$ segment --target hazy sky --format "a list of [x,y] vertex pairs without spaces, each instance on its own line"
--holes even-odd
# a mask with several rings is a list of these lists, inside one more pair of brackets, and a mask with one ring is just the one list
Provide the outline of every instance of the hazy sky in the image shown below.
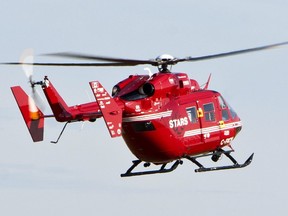
[[[287,129],[288,47],[251,54],[195,63],[184,63],[174,66],[173,71],[185,72],[203,84],[212,72],[211,89],[220,91],[237,112],[243,122],[243,129],[232,145],[236,151],[233,155],[242,163],[253,151],[255,155],[252,165],[244,169],[206,173],[194,173],[195,166],[187,161],[173,173],[130,178],[120,178],[120,173],[125,172],[135,158],[129,151],[122,138],[111,139],[103,121],[92,123],[75,123],[68,126],[59,144],[50,144],[50,140],[55,140],[60,132],[63,125],[51,119],[45,121],[45,141],[40,144],[33,144],[10,90],[10,86],[21,85],[26,91],[30,91],[27,79],[19,66],[0,66],[0,127],[1,133],[0,170],[0,214],[8,216],[21,214],[46,216],[55,215],[68,215],[72,216],[85,215],[197,215],[288,215],[287,199],[288,187],[287,154],[288,150]],[[168,53],[177,57],[199,56],[288,41],[288,0],[209,0],[205,1],[187,0],[172,1],[168,0],[148,0],[139,2],[130,0],[115,1],[81,0],[68,1],[60,0],[39,1],[33,0],[20,1],[12,0],[0,0],[0,62],[17,61],[25,48],[34,48],[36,61],[63,61],[63,59],[39,56],[44,53],[71,51],[128,58],[150,59],[164,53]],[[52,68],[36,67],[34,78],[40,80],[47,75],[69,105],[87,102],[93,99],[88,82],[97,79],[109,90],[119,81],[133,74],[147,73],[142,67],[106,68]],[[51,114],[48,105],[44,113]]]

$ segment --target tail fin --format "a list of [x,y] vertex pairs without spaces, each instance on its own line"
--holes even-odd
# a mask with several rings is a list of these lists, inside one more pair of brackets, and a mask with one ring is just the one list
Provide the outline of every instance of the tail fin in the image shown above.
[[20,86],[13,86],[15,87],[11,87],[12,92],[14,96],[20,110],[26,125],[34,142],[36,142],[43,141],[44,129],[44,116],[40,109],[36,106],[34,101],[31,97],[26,94]]
[[57,91],[53,85],[49,80],[48,77],[45,77],[44,79],[44,83],[42,86],[43,91],[51,108],[53,113],[56,120],[60,122],[64,122],[68,121],[73,118],[69,112],[69,108],[68,106],[60,95]]
[[113,139],[113,137],[121,136],[122,130],[121,132],[122,126],[122,110],[101,84],[100,82],[96,81],[92,82],[90,82],[90,85],[93,91],[93,92],[98,104],[103,116],[104,120],[109,131],[110,135]]

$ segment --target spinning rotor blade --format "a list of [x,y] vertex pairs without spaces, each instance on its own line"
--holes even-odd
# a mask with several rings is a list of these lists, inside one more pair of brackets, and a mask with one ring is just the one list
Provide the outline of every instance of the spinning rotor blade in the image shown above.
[[44,100],[37,90],[36,91],[34,87],[32,87],[32,98],[35,104],[38,106],[41,111],[44,111],[46,107],[44,103]]
[[3,65],[19,65],[44,66],[54,66],[59,67],[57,66],[72,67],[83,67],[81,66],[87,67],[108,66],[135,66],[135,64],[119,63],[30,63],[12,62],[8,62],[4,63],[0,63]]
[[253,52],[266,50],[268,49],[277,48],[283,46],[288,45],[288,42],[281,42],[283,43],[278,43],[264,46],[252,48],[242,50],[234,51],[223,53],[218,54],[210,55],[199,57],[186,57],[188,58],[179,59],[175,60],[176,63],[180,62],[189,61],[198,61],[211,59],[225,57],[242,54]]
[[[269,45],[240,50],[217,54],[197,57],[189,57],[164,61],[158,60],[157,59],[153,60],[144,60],[128,59],[109,57],[89,55],[74,53],[65,52],[63,53],[58,53],[46,54],[49,56],[65,57],[77,59],[86,60],[98,61],[115,62],[113,63],[99,63],[95,64],[91,63],[85,63],[79,64],[75,63],[75,65],[71,63],[71,64],[52,64],[52,66],[133,66],[145,64],[149,64],[153,66],[158,66],[164,64],[169,65],[173,65],[179,62],[183,62],[207,60],[217,58],[227,57],[235,55],[243,54],[253,52],[266,50],[283,46],[288,44],[288,42],[284,42],[280,43],[272,44]],[[39,65],[45,65],[40,63]]]
[[[25,60],[22,59],[20,62],[12,62],[0,63],[0,64],[11,65],[22,65],[24,70],[26,74],[30,74],[32,69],[31,70],[31,66],[57,66],[80,67],[99,67],[104,66],[102,67],[111,66],[134,66],[148,64],[154,66],[160,66],[167,67],[167,65],[172,65],[176,64],[180,62],[189,62],[205,60],[226,57],[248,53],[253,52],[266,50],[283,46],[288,45],[288,42],[284,42],[280,43],[272,44],[269,45],[240,50],[222,53],[204,56],[196,57],[176,58],[169,56],[172,58],[160,58],[163,56],[159,56],[158,58],[150,60],[128,59],[101,56],[80,54],[81,53],[73,53],[67,52],[57,53],[45,54],[45,56],[50,56],[63,57],[77,59],[81,60],[100,61],[104,61],[104,63],[98,62],[100,63],[48,63],[33,63],[33,56],[29,61],[29,58]],[[29,78],[31,83],[31,78]]]
[[[123,66],[137,66],[135,65],[146,64],[157,65],[157,62],[154,60],[146,60],[128,59],[119,58],[109,57],[99,56],[91,55],[87,55],[78,53],[74,53],[64,52],[63,53],[59,53],[45,54],[48,56],[65,57],[77,59],[82,60],[102,61],[111,62],[115,62],[111,64],[115,64],[117,65],[116,66],[122,66],[121,64],[123,64]],[[116,63],[120,64],[118,65]]]
[[[20,58],[20,62],[16,64],[22,65],[22,68],[25,74],[29,80],[32,90],[32,95],[33,96],[29,97],[29,101],[28,106],[29,104],[29,109],[34,110],[36,109],[36,105],[42,110],[46,109],[45,108],[44,101],[42,97],[41,97],[39,93],[35,88],[35,83],[32,78],[33,74],[34,57],[34,53],[33,49],[25,49],[23,53]],[[6,63],[9,64],[11,63]]]

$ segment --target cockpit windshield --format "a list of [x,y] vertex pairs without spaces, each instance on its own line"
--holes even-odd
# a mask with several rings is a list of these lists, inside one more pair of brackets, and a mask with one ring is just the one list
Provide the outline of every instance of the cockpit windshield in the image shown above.
[[232,118],[233,119],[237,117],[237,114],[229,104],[228,103],[228,107],[230,111]]
[[[230,105],[226,102],[222,96],[218,96],[218,99],[219,103],[222,113],[222,120],[225,121],[229,120],[231,115],[232,120],[233,118],[234,120],[237,116],[237,114]],[[230,117],[229,115],[230,112]]]

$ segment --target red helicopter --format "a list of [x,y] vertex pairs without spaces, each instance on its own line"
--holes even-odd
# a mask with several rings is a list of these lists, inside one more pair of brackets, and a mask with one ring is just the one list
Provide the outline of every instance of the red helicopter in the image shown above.
[[[187,159],[197,166],[196,172],[200,172],[241,168],[250,164],[253,158],[253,153],[242,165],[230,154],[234,151],[231,145],[237,134],[241,131],[242,125],[240,118],[218,91],[208,90],[210,76],[205,86],[201,88],[196,80],[190,79],[186,73],[171,73],[171,66],[181,62],[190,62],[224,57],[273,48],[288,44],[288,42],[284,42],[260,47],[199,57],[175,58],[166,54],[151,60],[126,59],[86,55],[75,53],[57,53],[48,55],[78,59],[103,61],[105,63],[39,63],[15,62],[1,63],[11,65],[20,64],[29,66],[132,66],[146,64],[158,67],[158,72],[152,75],[131,75],[126,79],[121,81],[113,87],[111,96],[98,80],[89,83],[96,100],[97,101],[78,105],[68,106],[57,91],[46,75],[42,81],[36,82],[29,78],[33,93],[36,85],[40,84],[54,115],[45,115],[37,106],[32,98],[26,94],[20,86],[10,87],[13,93],[28,129],[34,142],[42,141],[44,132],[44,118],[54,117],[58,122],[66,122],[57,140],[51,143],[58,142],[68,123],[83,121],[93,122],[97,119],[103,117],[111,137],[117,137],[122,136],[126,144],[137,159],[133,161],[131,166],[121,177],[171,172],[183,163],[183,159]],[[231,165],[206,167],[197,159],[203,157],[210,157],[216,163],[223,154],[231,160]],[[134,171],[142,162],[144,166],[141,171]],[[148,168],[151,164],[160,166],[156,169]]]

